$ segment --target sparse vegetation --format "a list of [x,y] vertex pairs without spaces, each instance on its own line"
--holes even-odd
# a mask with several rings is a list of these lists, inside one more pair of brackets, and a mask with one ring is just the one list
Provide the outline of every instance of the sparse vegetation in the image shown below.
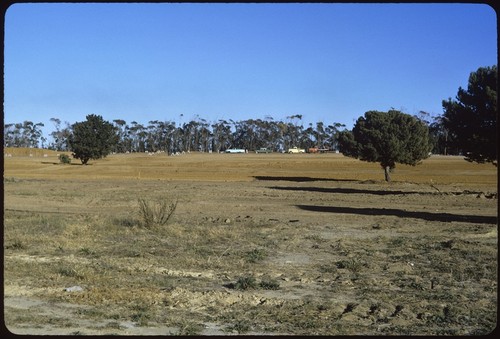
[[250,324],[248,320],[241,320],[231,325],[226,327],[226,330],[229,332],[237,332],[238,334],[242,334],[247,333],[250,329],[251,328]]
[[89,248],[85,247],[83,248],[81,248],[79,252],[83,255],[85,256],[92,257],[98,257],[98,254],[93,250]]
[[231,285],[230,286],[235,289],[240,290],[254,289],[258,287],[257,281],[256,281],[255,277],[251,276],[242,276],[244,277],[239,277],[235,283]]
[[177,324],[177,325],[179,329],[177,333],[171,333],[172,335],[183,336],[198,336],[202,330],[203,329],[203,325],[193,322],[185,320]]
[[143,198],[138,198],[139,210],[139,214],[142,221],[142,225],[147,228],[151,228],[157,226],[162,226],[166,225],[174,212],[177,206],[177,201],[169,202],[165,199],[161,199],[155,202],[151,202],[150,200]]
[[[5,323],[11,329],[39,334],[48,330],[62,334],[149,334],[202,335],[214,332],[220,334],[327,335],[484,335],[495,329],[497,316],[497,226],[490,217],[497,214],[497,199],[459,192],[496,192],[497,173],[491,164],[474,164],[452,157],[427,159],[422,164],[425,170],[413,172],[415,168],[401,166],[389,186],[383,181],[366,181],[380,171],[379,166],[336,155],[311,156],[302,161],[279,154],[249,154],[240,160],[222,155],[193,154],[183,157],[156,158],[142,155],[112,156],[96,166],[57,166],[27,157],[6,158],[5,176],[16,180],[4,179],[4,257]],[[138,196],[149,207],[153,222],[147,227],[140,210]],[[448,222],[443,221],[443,216],[466,215],[470,217]],[[169,210],[173,194],[181,202]],[[300,209],[297,204],[307,204],[317,209]],[[66,291],[71,286],[81,286],[82,290]],[[166,220],[166,228],[155,220]],[[141,179],[134,174],[141,167]]]
[[251,263],[256,263],[263,260],[267,257],[267,254],[265,250],[261,249],[253,249],[253,250],[246,253],[246,260]]
[[265,278],[267,279],[262,279],[259,284],[259,287],[263,289],[270,290],[277,290],[281,287],[280,286],[279,282],[275,279]]
[[80,280],[84,278],[83,275],[78,272],[73,268],[65,267],[61,267],[57,269],[57,273],[62,276],[67,277],[78,278],[76,279]]
[[25,245],[19,240],[13,240],[13,242],[12,243],[5,246],[6,249],[11,249],[18,250],[25,249]]

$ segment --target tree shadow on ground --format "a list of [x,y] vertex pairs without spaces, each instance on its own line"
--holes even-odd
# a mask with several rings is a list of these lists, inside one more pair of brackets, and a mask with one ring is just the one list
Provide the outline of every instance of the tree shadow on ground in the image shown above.
[[289,187],[277,186],[267,187],[273,189],[280,190],[299,191],[312,192],[329,193],[352,194],[362,194],[385,195],[394,195],[417,194],[435,194],[435,192],[411,192],[413,191],[377,190],[356,189],[350,188],[334,188],[312,187]]
[[461,195],[466,194],[477,195],[483,192],[475,191],[468,191],[468,190],[460,192],[444,192],[412,191],[390,190],[373,190],[350,188],[335,188],[313,187],[304,187],[282,186],[271,186],[267,188],[279,190],[299,191],[310,192],[330,193],[349,194],[361,194],[384,195],[407,195],[411,194],[426,195]]
[[395,216],[403,218],[414,218],[428,221],[449,222],[462,222],[486,224],[497,224],[498,217],[494,216],[459,215],[458,214],[422,212],[416,211],[408,211],[397,209],[373,208],[363,208],[345,207],[327,206],[305,205],[296,205],[300,209],[315,212],[340,213],[377,216]]
[[93,165],[92,163],[88,163],[85,165],[84,165],[81,163],[66,163],[66,164],[59,162],[51,162],[43,161],[40,163],[44,164],[59,165],[63,166],[67,165],[72,166],[88,166]]
[[254,176],[255,179],[263,181],[288,181],[299,182],[320,181],[326,181],[339,182],[343,181],[348,182],[358,181],[359,180],[351,179],[339,179],[325,178],[303,177],[302,176],[298,177],[294,177],[272,176]]

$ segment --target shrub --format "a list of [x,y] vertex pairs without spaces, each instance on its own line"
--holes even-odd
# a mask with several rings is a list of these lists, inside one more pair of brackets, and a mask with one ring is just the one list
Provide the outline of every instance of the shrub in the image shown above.
[[179,328],[177,333],[170,333],[170,335],[185,336],[198,336],[203,330],[204,326],[201,324],[186,320],[183,321],[177,324]]
[[171,217],[175,210],[177,205],[177,201],[169,203],[165,200],[158,201],[154,204],[147,200],[143,198],[138,198],[139,208],[139,213],[144,227],[149,228],[160,225],[161,226],[166,225],[168,221]]
[[363,266],[367,266],[360,261],[353,258],[336,262],[336,267],[339,269],[347,269],[355,273],[359,272]]
[[6,249],[12,249],[16,250],[25,249],[25,245],[20,241],[22,240],[14,240],[12,244],[8,245],[5,246]]
[[278,290],[280,287],[279,282],[274,279],[263,279],[259,284],[259,285],[262,289],[269,290]]
[[63,267],[59,267],[56,272],[60,275],[62,276],[76,278],[81,280],[85,278],[84,277],[81,273],[77,272],[74,268]]
[[235,331],[239,334],[245,333],[251,330],[251,326],[248,320],[237,320],[233,325],[226,327],[226,330],[229,331]]
[[267,256],[266,252],[264,250],[260,249],[253,249],[253,250],[246,253],[246,260],[251,263],[256,263],[256,262],[264,260]]
[[66,154],[60,154],[59,157],[58,157],[61,164],[70,164],[71,162],[71,158]]
[[140,222],[133,217],[131,216],[126,216],[124,217],[115,217],[112,221],[114,225],[126,227],[133,227],[138,225],[139,223]]
[[147,326],[148,322],[151,318],[150,310],[146,307],[142,305],[132,305],[131,308],[133,311],[131,318],[132,321],[137,323],[140,326]]
[[252,276],[247,276],[245,277],[240,277],[234,285],[234,289],[243,290],[251,289],[255,289],[257,288],[257,284],[256,279]]
[[93,250],[89,248],[84,247],[79,250],[80,253],[85,256],[96,257],[96,258],[100,256]]
[[258,283],[255,277],[251,276],[240,276],[236,282],[224,285],[225,287],[238,290],[257,289],[259,288],[269,290],[276,290],[280,289],[279,282],[273,279],[265,278]]

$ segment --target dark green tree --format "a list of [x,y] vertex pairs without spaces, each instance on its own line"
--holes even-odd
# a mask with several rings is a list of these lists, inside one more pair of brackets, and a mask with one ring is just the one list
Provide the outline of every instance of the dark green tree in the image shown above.
[[410,115],[395,110],[391,110],[387,112],[369,111],[365,113],[364,117],[358,118],[352,131],[345,130],[339,133],[339,146],[340,150],[344,155],[357,158],[363,161],[378,162],[384,170],[385,174],[385,181],[391,181],[390,173],[395,167],[397,163],[415,166],[423,159],[428,158],[431,147],[428,128],[426,124],[420,120]]
[[464,154],[467,161],[480,163],[491,162],[497,167],[497,65],[490,67],[481,67],[477,71],[470,74],[467,91],[460,86],[455,100],[443,100],[442,104],[444,109],[443,120],[443,124],[450,136],[450,146],[458,148]]
[[72,134],[69,136],[68,141],[73,157],[81,160],[82,164],[86,165],[90,159],[96,160],[107,156],[116,144],[118,140],[118,136],[116,128],[111,123],[104,120],[101,116],[92,114],[86,116],[86,121],[76,123],[72,125]]

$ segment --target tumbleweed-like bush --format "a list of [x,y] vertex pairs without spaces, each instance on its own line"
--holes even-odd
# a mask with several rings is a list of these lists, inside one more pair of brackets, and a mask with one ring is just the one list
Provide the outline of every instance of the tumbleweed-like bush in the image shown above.
[[166,225],[173,214],[177,206],[177,201],[170,202],[165,199],[161,199],[154,202],[152,202],[144,198],[138,198],[139,210],[139,214],[142,221],[142,225],[146,228],[151,228],[157,226],[162,226]]

